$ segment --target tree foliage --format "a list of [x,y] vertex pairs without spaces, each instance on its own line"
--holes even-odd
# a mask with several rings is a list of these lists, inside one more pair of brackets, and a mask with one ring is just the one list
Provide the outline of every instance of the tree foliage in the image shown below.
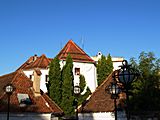
[[111,75],[109,74],[112,73],[113,69],[113,64],[112,59],[110,54],[108,54],[106,62],[107,62],[107,76]]
[[[73,68],[73,63],[72,59],[70,55],[68,55],[66,60],[66,64],[63,66],[62,70],[61,70],[58,57],[55,57],[51,62],[49,68],[50,66],[49,75],[49,87],[48,92],[49,90],[49,95],[51,98],[53,100],[62,108],[66,116],[71,116],[75,114],[75,109],[73,104],[74,104],[75,97],[73,92],[73,88],[74,84],[73,85],[74,78],[72,70]],[[86,100],[86,99],[91,93],[91,91],[87,87],[86,93],[82,95],[78,96],[78,104],[82,104],[82,102]],[[86,84],[85,77],[82,75],[80,75],[80,83],[79,83],[81,90],[82,93],[86,86]]]
[[[83,104],[83,103],[91,93],[90,89],[87,87],[86,91],[83,95],[81,94],[78,98],[78,102],[79,106],[81,104]],[[86,85],[85,77],[82,75],[80,75],[80,84],[79,85],[82,93],[85,89]]]
[[74,113],[73,100],[74,102],[73,89],[73,79],[74,79],[72,70],[73,68],[73,63],[72,59],[70,55],[67,56],[67,57],[65,66],[63,67],[62,76],[62,82],[63,80],[62,87],[62,98],[61,107],[63,110],[66,116],[67,115],[73,115]]
[[146,52],[141,52],[139,57],[138,60],[138,64],[135,58],[131,58],[130,61],[135,68],[139,70],[140,74],[141,74],[137,81],[136,81],[132,84],[133,86],[133,91],[132,89],[133,95],[131,102],[132,110],[139,111],[145,111],[160,110],[160,73],[159,75],[160,69],[160,59],[157,59],[153,53],[152,52],[144,53]]
[[86,85],[85,77],[84,77],[81,73],[79,78],[80,82],[79,84],[81,91],[83,91]]
[[49,71],[49,88],[48,92],[49,90],[49,95],[53,101],[54,100],[59,106],[61,102],[61,87],[62,83],[61,76],[61,71],[58,57],[55,57],[51,62],[49,68],[50,68]]
[[98,60],[97,71],[97,77],[98,85],[100,85],[106,78],[113,70],[113,62],[112,62],[110,54],[107,56],[107,60],[106,57],[103,55],[102,55],[100,60]]

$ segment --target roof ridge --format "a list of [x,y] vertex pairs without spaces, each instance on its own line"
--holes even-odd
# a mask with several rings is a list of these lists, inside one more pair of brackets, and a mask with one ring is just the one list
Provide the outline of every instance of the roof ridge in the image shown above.
[[80,47],[74,42],[72,41],[74,40],[69,40],[63,48],[63,50],[62,48],[58,55],[58,58],[64,60],[62,59],[66,59],[67,55],[70,53],[73,60],[74,61],[85,62],[94,63],[94,60]]
[[[50,98],[47,94],[43,93],[44,96],[48,98],[46,99],[48,99],[52,102],[53,102],[56,107],[61,111],[63,112],[63,111],[55,102],[55,101]],[[49,104],[48,101],[42,96],[45,101]],[[52,107],[49,108],[53,111],[54,111]],[[51,105],[49,105],[49,106],[50,106]]]
[[[54,111],[49,104],[41,94],[42,99],[44,100],[46,106],[52,111]],[[49,106],[49,108],[46,104],[46,102]]]
[[37,66],[38,68],[44,58],[45,55],[43,54],[39,57],[40,61]]
[[16,73],[11,82],[11,84],[14,82],[19,74],[18,75],[19,71],[16,71]]
[[83,53],[85,54],[83,55],[88,55],[86,56],[93,60],[86,52],[75,43],[74,43],[79,50]]
[[8,73],[1,76],[0,77],[4,77],[11,74],[16,73],[17,72],[16,71],[9,73]]
[[[100,86],[98,86],[94,92],[86,98],[86,101],[90,99],[90,97],[91,99],[93,95],[94,96],[99,89],[100,88],[108,81],[111,76],[112,76],[113,72],[107,77],[106,78],[102,83]],[[82,106],[82,104],[78,109],[80,110]]]
[[47,61],[48,63],[49,61],[45,54],[42,54],[39,58],[40,60],[37,66],[38,67],[39,67],[45,58]]
[[95,91],[91,94],[91,98],[93,94],[95,94],[98,89],[102,87],[101,86],[102,86],[107,82],[112,75],[114,71],[107,77],[106,78],[106,79],[100,84],[101,85],[97,87]]

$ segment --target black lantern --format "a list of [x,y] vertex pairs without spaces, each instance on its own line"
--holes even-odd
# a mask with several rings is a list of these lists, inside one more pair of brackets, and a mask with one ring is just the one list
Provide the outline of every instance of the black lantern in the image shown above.
[[74,94],[77,96],[80,94],[81,90],[79,86],[74,86]]
[[74,101],[76,108],[76,120],[78,120],[78,96],[80,95],[81,91],[80,87],[78,86],[74,86],[74,94],[76,97]]
[[139,75],[137,71],[130,66],[132,65],[128,65],[128,64],[127,60],[123,60],[122,64],[121,69],[119,69],[114,77],[115,77],[115,80],[119,81],[123,86],[125,91],[124,91],[126,94],[126,100],[127,106],[126,110],[127,116],[127,120],[131,119],[130,118],[129,109],[129,90],[131,86],[131,84],[138,76]]
[[122,65],[121,67],[120,65],[121,69],[119,69],[118,74],[118,78],[119,82],[123,84],[125,88],[126,87],[130,87],[129,86],[132,82],[137,76],[138,75],[136,71],[132,68],[131,69],[131,65],[128,65],[127,59],[126,61],[125,59],[122,63]]
[[10,97],[12,94],[14,90],[14,88],[12,84],[9,84],[5,86],[4,89],[4,90],[8,96],[8,105],[7,116],[7,120],[9,120],[9,116],[10,108]]
[[[116,81],[113,82],[112,81],[108,87],[107,89],[106,87],[106,91],[110,92],[108,93],[111,94],[111,99],[114,99],[115,113],[115,120],[117,120],[117,108],[116,99],[118,99],[119,98],[120,90],[119,86],[117,85]],[[114,77],[115,75],[112,76]],[[113,73],[115,74],[115,72]],[[113,78],[113,79],[114,79],[114,78]]]
[[120,92],[120,90],[118,86],[115,82],[111,82],[109,86],[108,87],[109,92],[111,95],[112,100],[113,99],[116,99],[120,96],[118,96]]

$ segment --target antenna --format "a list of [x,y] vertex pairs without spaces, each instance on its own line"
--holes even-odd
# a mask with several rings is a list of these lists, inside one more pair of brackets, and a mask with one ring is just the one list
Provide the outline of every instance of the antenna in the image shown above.
[[85,37],[81,36],[81,42],[83,51],[84,49],[84,38]]
[[62,49],[62,45],[63,41],[61,39],[60,46],[61,48],[59,49]]

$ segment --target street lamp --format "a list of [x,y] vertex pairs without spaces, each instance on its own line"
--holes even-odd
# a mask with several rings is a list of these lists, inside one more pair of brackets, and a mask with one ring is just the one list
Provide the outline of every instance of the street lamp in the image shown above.
[[7,116],[7,120],[9,120],[9,116],[10,108],[10,97],[12,94],[14,90],[14,88],[12,84],[7,84],[4,88],[5,91],[8,96],[8,107]]
[[[116,99],[120,98],[119,97],[120,90],[116,82],[114,81],[115,82],[111,82],[109,86],[107,86],[109,87],[105,89],[109,92],[110,95],[111,93],[111,99],[114,99],[115,113],[115,120],[117,120],[117,108]],[[115,73],[115,72],[114,71],[114,73]]]
[[131,119],[130,118],[129,109],[129,90],[131,86],[131,83],[135,80],[138,75],[138,74],[133,68],[132,69],[130,64],[129,66],[127,60],[123,60],[122,63],[121,69],[118,70],[116,76],[115,74],[115,79],[119,78],[118,79],[118,80],[123,86],[125,90],[124,93],[125,91],[126,96],[126,100],[127,106],[126,110],[127,116],[127,120]]
[[79,86],[74,86],[74,93],[76,97],[74,103],[75,101],[76,109],[76,120],[78,120],[78,98],[77,98],[80,94],[81,90]]

